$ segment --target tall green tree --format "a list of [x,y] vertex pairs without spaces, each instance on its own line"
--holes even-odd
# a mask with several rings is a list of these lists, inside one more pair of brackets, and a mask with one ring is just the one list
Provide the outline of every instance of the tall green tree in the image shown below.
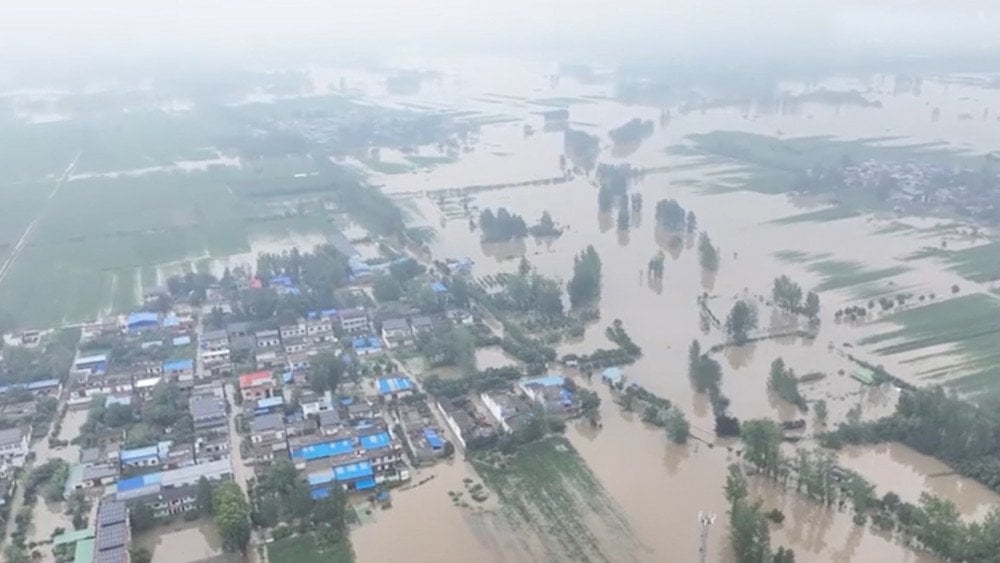
[[750,304],[742,300],[738,300],[734,305],[727,318],[725,326],[728,334],[736,343],[744,343],[748,338],[749,333],[756,329],[758,324],[757,310]]
[[567,287],[572,307],[578,307],[596,300],[600,297],[601,287],[601,260],[594,247],[590,244],[584,251],[577,255],[574,261],[574,275]]
[[774,279],[774,285],[772,289],[772,299],[777,307],[793,312],[796,311],[801,307],[803,294],[800,286],[792,281],[786,274]]
[[198,510],[202,515],[206,516],[212,514],[212,487],[207,478],[201,477],[198,482],[196,501],[196,505]]
[[780,449],[782,434],[777,425],[773,421],[765,419],[757,419],[743,422],[741,428],[741,437],[745,445],[744,458],[751,463],[766,473],[773,476],[778,474],[781,469],[783,461]]
[[237,484],[229,480],[218,485],[213,492],[213,517],[218,526],[225,550],[245,553],[251,535],[250,522],[250,512],[248,504],[243,492]]
[[318,393],[323,393],[328,390],[335,392],[344,374],[345,367],[342,359],[330,352],[323,352],[313,357],[310,361],[310,365],[308,379],[311,387]]
[[655,215],[658,223],[665,229],[671,231],[681,231],[685,230],[686,224],[686,216],[685,211],[675,199],[665,199],[657,203]]
[[703,269],[710,272],[714,272],[718,270],[720,261],[718,249],[713,244],[709,236],[706,232],[702,232],[699,237],[698,247],[699,253],[699,263]]

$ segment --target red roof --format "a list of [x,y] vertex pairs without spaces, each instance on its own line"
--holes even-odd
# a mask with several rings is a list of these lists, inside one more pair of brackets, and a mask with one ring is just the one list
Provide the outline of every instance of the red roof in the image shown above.
[[241,375],[239,379],[239,385],[241,389],[254,386],[266,380],[272,380],[270,371],[258,371]]

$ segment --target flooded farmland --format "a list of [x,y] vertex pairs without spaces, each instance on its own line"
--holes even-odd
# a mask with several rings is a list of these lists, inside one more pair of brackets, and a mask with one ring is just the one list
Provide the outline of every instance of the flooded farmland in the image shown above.
[[[834,311],[905,291],[943,300],[955,283],[971,292],[991,289],[988,284],[973,284],[935,260],[906,260],[907,256],[943,242],[955,249],[981,244],[944,220],[898,217],[890,213],[824,218],[827,202],[739,189],[744,171],[725,163],[709,162],[668,151],[694,133],[733,130],[780,136],[828,135],[842,140],[874,139],[887,144],[947,143],[949,149],[989,151],[1000,127],[994,120],[962,120],[958,116],[1000,102],[995,91],[927,79],[919,89],[900,90],[892,76],[877,76],[865,81],[843,78],[812,85],[783,84],[789,96],[824,89],[857,90],[879,107],[821,103],[737,104],[698,109],[628,106],[613,100],[607,85],[583,85],[564,79],[558,85],[522,67],[504,75],[502,84],[481,73],[461,69],[420,93],[420,103],[505,115],[512,120],[481,126],[458,157],[404,174],[374,174],[377,183],[412,213],[411,223],[438,231],[430,249],[435,258],[472,257],[477,278],[516,270],[522,255],[543,275],[569,280],[575,255],[592,243],[602,260],[601,320],[589,326],[581,339],[561,343],[559,353],[584,353],[609,345],[603,328],[618,318],[645,353],[626,373],[629,380],[673,401],[688,416],[696,434],[711,441],[714,420],[706,397],[696,395],[687,376],[687,346],[697,337],[705,348],[725,341],[719,329],[703,325],[696,297],[707,292],[709,309],[722,319],[737,297],[758,302],[762,327],[774,334],[788,327],[789,320],[767,305],[774,277],[784,274],[821,294],[822,306],[816,338],[787,336],[724,349],[715,355],[723,366],[722,388],[737,418],[807,419],[807,435],[818,429],[810,415],[802,415],[767,389],[768,366],[779,356],[799,374],[820,373],[822,377],[800,387],[808,402],[827,401],[831,420],[841,420],[856,406],[865,420],[891,414],[900,391],[890,385],[870,389],[852,378],[853,357],[879,365],[916,386],[928,383],[910,364],[917,353],[880,356],[857,342],[879,331],[875,322],[840,322]],[[726,512],[722,489],[727,464],[736,460],[724,447],[676,446],[632,416],[621,412],[602,391],[604,428],[570,427],[568,438],[624,513],[640,546],[634,555],[645,562],[694,557],[698,549],[698,511]],[[849,513],[819,507],[762,481],[752,492],[789,518],[772,532],[772,544],[792,547],[799,561],[934,561],[872,530],[854,525]],[[852,449],[841,453],[842,463],[875,482],[880,494],[891,489],[913,502],[923,490],[953,501],[965,517],[980,518],[996,500],[996,494],[899,445]],[[546,131],[538,110],[560,106],[569,107],[571,125],[601,138],[601,161],[656,169],[640,178],[630,192],[643,195],[643,209],[631,215],[627,230],[618,228],[614,216],[599,211],[596,185],[584,174],[567,177],[559,165],[564,148],[562,131]],[[486,245],[469,223],[483,209],[503,207],[520,214],[529,225],[547,211],[565,231],[559,238]],[[714,276],[702,272],[693,239],[676,243],[656,227],[655,202],[670,197],[697,215],[698,225],[720,248],[721,266]],[[634,117],[661,122],[650,137],[625,153],[614,148],[605,132]],[[392,509],[374,525],[355,532],[359,560],[390,560],[370,537],[377,533],[406,533],[390,525]],[[709,561],[730,561],[725,525],[721,519],[711,531]],[[378,100],[398,102],[374,81],[358,78],[351,83]],[[646,273],[648,262],[661,250],[666,256],[663,280],[653,281]],[[441,534],[438,545],[472,541],[467,514],[459,533]],[[496,365],[496,351],[477,356],[482,368]],[[502,550],[491,550],[482,560],[516,557]],[[932,120],[931,107],[940,108],[941,120]],[[459,196],[454,190],[479,185]],[[477,541],[474,554],[490,542]],[[410,491],[396,495],[404,504]]]

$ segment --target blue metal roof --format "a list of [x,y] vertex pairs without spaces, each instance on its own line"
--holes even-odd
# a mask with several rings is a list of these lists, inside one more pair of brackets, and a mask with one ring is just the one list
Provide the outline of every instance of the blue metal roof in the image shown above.
[[157,472],[117,481],[116,492],[123,492],[161,483],[162,479],[162,472]]
[[391,442],[391,438],[387,432],[382,432],[377,434],[366,436],[361,436],[360,441],[361,447],[367,450],[380,448],[389,446]]
[[611,383],[617,383],[621,380],[623,376],[623,372],[620,368],[616,367],[611,367],[602,371],[601,377]]
[[447,287],[443,283],[439,282],[433,282],[429,284],[430,289],[435,293],[443,293],[447,292]]
[[79,357],[73,364],[78,367],[85,366],[92,364],[107,363],[107,354],[95,354],[95,355]]
[[286,275],[280,275],[271,278],[268,282],[268,285],[272,287],[277,286],[290,287],[293,285],[292,281],[290,277]]
[[573,394],[566,389],[560,389],[560,398],[563,406],[572,406],[573,402]]
[[423,432],[425,438],[430,446],[434,449],[439,449],[443,447],[444,443],[433,428],[425,428]]
[[357,337],[352,340],[352,345],[353,349],[357,350],[370,348],[373,349],[381,349],[381,341],[375,337]]
[[330,469],[311,473],[307,476],[307,480],[310,486],[322,485],[330,483],[335,480],[335,475],[334,470]]
[[311,490],[310,493],[312,500],[317,500],[321,499],[326,498],[331,494],[328,488],[317,488]]
[[379,378],[377,382],[379,394],[388,394],[401,391],[408,391],[413,389],[413,383],[408,377],[393,377],[389,378]]
[[191,344],[191,340],[190,336],[184,335],[173,338],[172,342],[174,346],[183,346]]
[[191,359],[175,359],[171,360],[167,360],[163,362],[162,367],[163,372],[188,371],[192,371],[194,367],[194,361]]
[[170,312],[163,320],[163,326],[168,328],[172,327],[176,327],[180,325],[180,320],[177,316]]
[[279,406],[283,405],[284,401],[283,396],[279,395],[274,396],[257,400],[255,407],[257,409],[270,409]]
[[122,462],[128,462],[150,457],[158,457],[158,446],[154,445],[145,447],[121,450],[119,454],[119,457]]
[[105,403],[105,407],[115,404],[127,406],[131,406],[131,395],[119,396],[112,396],[107,396]]
[[56,387],[60,386],[60,381],[57,379],[48,379],[44,380],[34,381],[27,384],[27,389],[32,391],[37,390]]
[[353,450],[353,439],[342,439],[335,441],[320,443],[292,449],[291,454],[291,458],[300,458],[306,461],[325,458],[352,452]]
[[159,325],[159,318],[157,314],[153,312],[135,312],[129,314],[127,317],[127,326],[130,328],[140,326]]
[[552,375],[533,379],[522,380],[522,384],[527,385],[540,385],[545,387],[556,386],[561,386],[565,384],[565,377],[560,375]]
[[362,479],[356,482],[355,485],[356,490],[369,490],[375,488],[376,484],[373,478],[369,477],[369,478]]
[[337,482],[350,481],[365,477],[371,477],[373,473],[370,462],[366,461],[361,461],[334,467],[333,469]]

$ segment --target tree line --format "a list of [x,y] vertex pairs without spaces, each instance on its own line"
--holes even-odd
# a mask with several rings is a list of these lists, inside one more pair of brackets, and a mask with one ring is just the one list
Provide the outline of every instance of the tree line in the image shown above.
[[633,384],[625,388],[619,400],[620,404],[625,410],[630,412],[638,408],[642,408],[642,421],[664,428],[667,438],[677,444],[685,444],[690,436],[690,425],[683,412],[667,399],[658,396],[639,385]]
[[786,274],[774,279],[774,285],[772,289],[772,300],[776,306],[786,311],[797,314],[802,314],[812,319],[816,318],[820,309],[820,302],[818,294],[810,291],[806,295],[803,302],[803,292],[801,286],[792,281]]
[[482,232],[481,239],[482,243],[492,243],[505,242],[526,237],[528,233],[528,229],[523,217],[502,207],[494,213],[490,207],[482,211],[479,218],[479,225]]
[[745,476],[738,466],[734,464],[729,466],[723,493],[729,505],[729,540],[738,563],[794,563],[794,551],[780,546],[777,551],[771,551],[770,532],[765,514],[760,500],[751,500],[749,496],[749,485]]
[[618,144],[635,144],[642,141],[653,133],[654,129],[654,122],[651,120],[643,120],[639,118],[633,118],[620,126],[609,131],[609,136],[613,143]]
[[[762,419],[743,422],[741,433],[744,444],[743,459],[758,469],[765,476],[825,506],[843,509],[849,506],[852,510],[854,523],[860,527],[870,522],[877,530],[895,535],[907,545],[929,551],[947,561],[993,561],[1000,552],[1000,508],[993,507],[981,522],[964,522],[953,503],[926,493],[922,493],[917,504],[903,501],[895,492],[887,492],[880,498],[876,496],[874,485],[858,474],[838,466],[835,455],[829,450],[797,450],[794,457],[786,457],[781,450],[782,435],[777,423]],[[858,423],[859,417],[851,416],[848,424],[856,429],[872,423]]]
[[772,362],[769,374],[768,387],[784,400],[795,405],[799,410],[804,412],[808,410],[808,405],[798,388],[799,381],[792,369],[785,366],[783,359],[779,357]]
[[842,424],[835,430],[820,436],[825,446],[836,447],[843,443],[880,443],[892,441],[902,442],[920,452],[942,460],[964,475],[975,479],[995,491],[1000,492],[1000,419],[995,401],[987,400],[979,406],[947,394],[940,387],[903,390],[893,415],[878,420],[866,422],[850,420]]
[[689,347],[688,358],[688,374],[695,386],[696,391],[700,393],[708,393],[715,421],[715,431],[718,436],[735,436],[740,434],[740,424],[738,419],[728,415],[729,399],[721,392],[722,367],[716,360],[702,353],[700,343],[695,339]]

